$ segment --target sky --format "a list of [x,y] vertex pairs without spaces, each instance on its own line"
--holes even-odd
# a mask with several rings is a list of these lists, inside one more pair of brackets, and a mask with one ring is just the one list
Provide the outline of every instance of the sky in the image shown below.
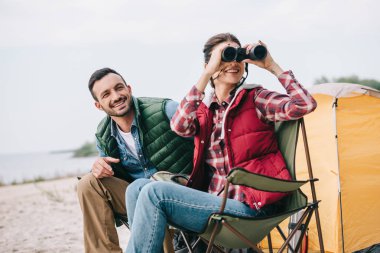
[[[94,132],[99,121],[104,117],[104,113],[96,109],[87,87],[88,78],[97,68],[110,67],[118,71],[131,86],[134,96],[166,97],[179,101],[199,78],[203,68],[202,48],[208,38],[218,33],[227,32],[235,34],[243,44],[261,41],[266,43],[274,59],[285,70],[291,69],[297,78],[305,87],[309,87],[322,75],[330,78],[356,74],[361,78],[380,79],[380,71],[378,61],[380,57],[380,22],[379,16],[380,2],[376,0],[320,0],[316,1],[294,0],[237,0],[233,1],[219,0],[112,0],[108,1],[90,0],[0,0],[0,154],[54,151],[75,149],[87,141],[94,141]],[[284,91],[275,77],[266,71],[250,65],[248,82],[258,83],[271,90]]]

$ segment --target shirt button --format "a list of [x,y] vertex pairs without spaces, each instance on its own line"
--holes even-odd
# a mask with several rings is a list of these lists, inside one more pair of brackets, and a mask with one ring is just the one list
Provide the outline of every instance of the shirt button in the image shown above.
[[202,139],[201,141],[202,145],[204,142]]
[[198,105],[201,103],[197,102],[195,103]]
[[141,153],[139,156],[142,157]]
[[261,206],[263,204],[260,202],[258,202],[258,205]]
[[231,132],[231,129],[228,129],[229,132]]

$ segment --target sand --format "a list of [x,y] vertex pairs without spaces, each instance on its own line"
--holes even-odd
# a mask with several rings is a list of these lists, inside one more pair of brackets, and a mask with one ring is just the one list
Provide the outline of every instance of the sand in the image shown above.
[[[0,252],[26,252],[30,253],[37,252],[41,253],[46,252],[84,252],[83,239],[82,215],[76,193],[77,178],[63,179],[20,185],[0,187]],[[129,231],[124,225],[117,229],[121,246],[124,251],[129,237]]]

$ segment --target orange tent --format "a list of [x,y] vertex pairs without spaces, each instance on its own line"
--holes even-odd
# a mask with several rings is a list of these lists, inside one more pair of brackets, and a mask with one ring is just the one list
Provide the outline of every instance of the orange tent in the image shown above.
[[[321,179],[317,184],[317,197],[322,200],[319,208],[324,241],[326,251],[337,252],[351,252],[365,248],[380,242],[380,203],[378,195],[380,194],[380,92],[361,85],[336,83],[313,86],[310,91],[318,102],[318,107],[316,111],[305,118],[307,133],[314,173],[315,177]],[[315,224],[311,224],[309,236],[309,248],[313,249],[318,247],[318,238],[316,233]],[[306,172],[306,164],[301,155],[297,157],[297,167],[301,179]],[[297,149],[304,147],[301,142]]]
[[[306,116],[305,120],[312,165],[315,178],[319,178],[319,182],[316,182],[317,198],[321,200],[319,211],[321,222],[325,252],[351,252],[365,248],[380,242],[380,186],[380,92],[362,85],[339,83],[329,83],[314,86],[309,90],[318,103],[317,109],[312,113]],[[298,179],[307,178],[307,168],[303,153],[303,145],[301,137],[297,149],[297,157],[296,161],[297,175]],[[314,219],[309,228],[309,252],[319,248],[318,237]],[[311,200],[309,189],[302,189]],[[280,242],[278,236],[274,241]],[[287,220],[283,227],[287,226]]]

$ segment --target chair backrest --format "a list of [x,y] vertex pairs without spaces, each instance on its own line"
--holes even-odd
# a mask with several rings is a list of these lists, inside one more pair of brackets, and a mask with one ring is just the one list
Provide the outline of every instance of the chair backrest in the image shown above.
[[293,121],[276,122],[275,127],[275,131],[280,151],[283,155],[286,162],[287,167],[294,181],[296,179],[295,174],[295,163],[296,147],[298,138],[299,128],[300,123],[298,119]]
[[[298,120],[275,122],[275,131],[280,151],[282,153],[289,171],[293,180],[296,180],[296,169],[295,164],[296,150],[300,129],[301,120],[303,119]],[[297,191],[282,200],[282,204],[286,207],[284,211],[289,211],[301,208],[307,205],[307,198],[305,194],[303,194],[301,190],[297,190]]]

